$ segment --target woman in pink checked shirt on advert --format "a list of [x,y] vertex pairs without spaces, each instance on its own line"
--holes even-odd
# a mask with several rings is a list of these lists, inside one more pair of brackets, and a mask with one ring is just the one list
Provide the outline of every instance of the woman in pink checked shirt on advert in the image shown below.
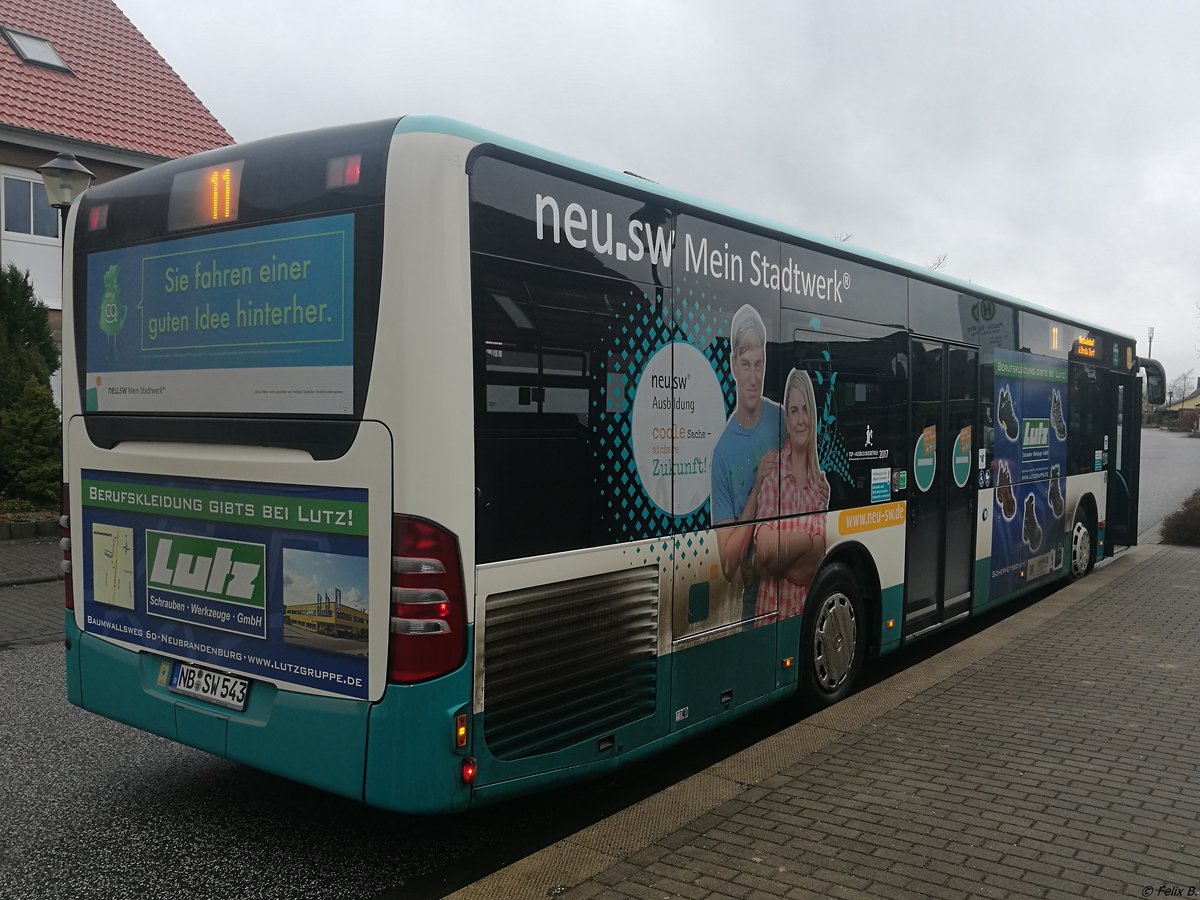
[[825,553],[825,515],[801,515],[827,510],[831,489],[820,466],[817,452],[815,398],[810,376],[804,371],[791,369],[784,391],[785,439],[780,449],[766,454],[759,465],[769,471],[763,479],[758,500],[757,517],[775,520],[758,525],[755,537],[756,562],[764,573],[758,596],[757,615],[766,615],[777,607],[779,619],[801,614],[808,588]]

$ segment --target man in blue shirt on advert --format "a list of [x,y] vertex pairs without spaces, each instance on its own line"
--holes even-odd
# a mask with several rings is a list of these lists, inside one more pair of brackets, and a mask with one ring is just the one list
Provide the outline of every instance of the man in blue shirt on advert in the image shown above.
[[759,582],[753,566],[753,524],[728,527],[731,523],[753,520],[762,479],[775,475],[775,465],[759,465],[765,454],[780,447],[781,406],[763,395],[767,338],[765,324],[757,311],[748,304],[742,306],[732,317],[730,343],[730,369],[736,385],[736,405],[713,449],[711,503],[712,523],[716,530],[721,567],[725,578],[732,582],[741,570],[745,586],[743,594],[743,618],[753,616]]

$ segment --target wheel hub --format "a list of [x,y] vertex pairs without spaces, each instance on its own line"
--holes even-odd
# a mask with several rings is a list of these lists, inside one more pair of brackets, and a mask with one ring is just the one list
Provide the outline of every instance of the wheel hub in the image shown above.
[[1086,524],[1082,522],[1076,522],[1072,531],[1072,573],[1077,577],[1083,576],[1087,571],[1091,556],[1091,537]]
[[852,602],[844,593],[836,592],[826,597],[818,613],[813,634],[813,659],[818,682],[827,690],[833,691],[840,685],[852,668],[857,642],[857,623]]

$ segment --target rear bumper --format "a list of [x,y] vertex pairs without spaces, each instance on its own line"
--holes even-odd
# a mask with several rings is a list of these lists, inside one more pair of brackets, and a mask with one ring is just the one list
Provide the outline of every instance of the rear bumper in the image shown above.
[[266,682],[255,682],[243,712],[227,710],[173,693],[158,681],[163,657],[148,651],[131,650],[79,631],[70,612],[66,613],[65,634],[71,646],[67,653],[68,700],[84,709],[228,759],[354,799],[362,800],[369,702],[284,691]]
[[158,682],[162,664],[167,658],[146,650],[131,650],[78,630],[71,610],[65,616],[67,690],[69,702],[94,713],[252,767],[380,807],[406,813],[440,813],[465,809],[471,803],[472,789],[461,780],[461,767],[468,750],[454,750],[454,716],[469,711],[470,674],[468,665],[443,678],[415,686],[390,685],[379,703],[318,696],[280,689],[268,682],[254,682],[244,712],[228,710],[176,694]]

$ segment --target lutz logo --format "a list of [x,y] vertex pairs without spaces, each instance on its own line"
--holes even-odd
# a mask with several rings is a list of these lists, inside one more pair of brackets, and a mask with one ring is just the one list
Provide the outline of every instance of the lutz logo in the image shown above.
[[1025,449],[1044,447],[1048,447],[1050,428],[1048,419],[1026,418],[1023,424],[1023,438],[1022,445]]
[[149,563],[147,587],[151,589],[167,590],[188,595],[237,603],[261,608],[265,606],[265,592],[262,575],[265,568],[265,549],[263,545],[148,530],[146,534],[147,559]]

